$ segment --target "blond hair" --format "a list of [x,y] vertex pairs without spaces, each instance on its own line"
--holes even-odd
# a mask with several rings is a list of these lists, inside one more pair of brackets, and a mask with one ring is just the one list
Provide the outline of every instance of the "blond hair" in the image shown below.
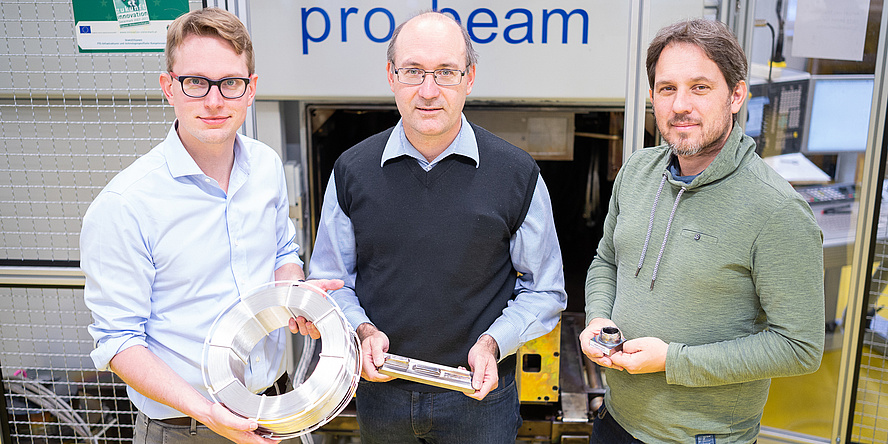
[[238,55],[245,55],[249,76],[254,73],[255,61],[251,39],[245,26],[236,15],[219,8],[208,8],[189,12],[181,16],[172,22],[168,28],[165,54],[166,58],[167,70],[172,72],[176,56],[176,50],[189,35],[217,37],[227,41]]

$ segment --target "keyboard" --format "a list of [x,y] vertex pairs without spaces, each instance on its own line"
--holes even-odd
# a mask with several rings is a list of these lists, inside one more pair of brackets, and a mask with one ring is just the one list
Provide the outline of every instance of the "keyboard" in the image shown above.
[[853,201],[856,196],[856,186],[852,183],[840,183],[836,184],[803,186],[796,187],[796,191],[810,204],[819,203],[837,203],[845,201]]

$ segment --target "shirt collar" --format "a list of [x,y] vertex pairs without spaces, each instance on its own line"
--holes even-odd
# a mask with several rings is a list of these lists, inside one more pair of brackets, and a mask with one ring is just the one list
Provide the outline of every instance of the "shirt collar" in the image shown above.
[[680,175],[680,166],[678,158],[675,154],[671,155],[672,159],[669,165],[669,170],[675,180],[682,182],[686,184],[689,184],[702,173],[699,173],[695,175],[684,176]]
[[[173,177],[181,177],[195,175],[204,175],[204,173],[184,147],[177,133],[178,119],[172,125],[170,130],[164,142],[164,153],[170,172]],[[235,161],[234,167],[239,168],[248,174],[250,170],[249,165],[249,151],[243,148],[242,136],[238,133],[236,136],[234,145]]]
[[409,142],[403,128],[403,119],[399,121],[389,137],[382,154],[380,166],[383,166],[388,161],[404,155],[412,157],[421,163],[425,163],[433,166],[441,160],[452,154],[464,156],[473,160],[477,168],[480,164],[477,142],[474,132],[466,117],[462,113],[460,130],[453,142],[438,156],[430,162]]

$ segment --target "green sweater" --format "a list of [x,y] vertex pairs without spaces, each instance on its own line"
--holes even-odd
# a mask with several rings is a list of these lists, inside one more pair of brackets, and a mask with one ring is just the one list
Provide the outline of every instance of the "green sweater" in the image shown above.
[[[624,371],[606,370],[606,405],[616,421],[635,437],[647,443],[695,443],[695,435],[714,435],[717,443],[751,443],[756,440],[771,378],[811,373],[819,367],[824,344],[824,313],[822,235],[811,210],[794,189],[756,155],[754,142],[736,124],[724,148],[706,169],[688,185],[675,180],[667,170],[672,155],[666,145],[635,152],[617,175],[598,251],[589,269],[585,289],[587,322],[596,317],[612,319],[627,338],[657,337],[669,344],[665,372],[631,375]],[[641,271],[635,274],[647,242]],[[671,226],[661,253],[669,221]]]

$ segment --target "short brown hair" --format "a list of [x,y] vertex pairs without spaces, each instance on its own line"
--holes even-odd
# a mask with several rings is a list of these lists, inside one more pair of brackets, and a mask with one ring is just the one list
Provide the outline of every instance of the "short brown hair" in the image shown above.
[[733,33],[721,21],[702,19],[698,18],[679,22],[662,28],[653,39],[648,49],[646,63],[650,88],[654,88],[656,65],[663,49],[669,44],[674,42],[687,43],[698,46],[720,69],[729,87],[733,89],[741,80],[745,80],[748,67],[746,55]]
[[179,17],[170,24],[167,31],[167,40],[165,53],[166,59],[167,71],[172,71],[176,55],[176,49],[184,42],[185,38],[191,35],[217,37],[227,41],[238,55],[244,54],[249,76],[254,73],[255,61],[251,39],[245,26],[237,16],[227,11],[217,8],[209,8],[192,11]]

